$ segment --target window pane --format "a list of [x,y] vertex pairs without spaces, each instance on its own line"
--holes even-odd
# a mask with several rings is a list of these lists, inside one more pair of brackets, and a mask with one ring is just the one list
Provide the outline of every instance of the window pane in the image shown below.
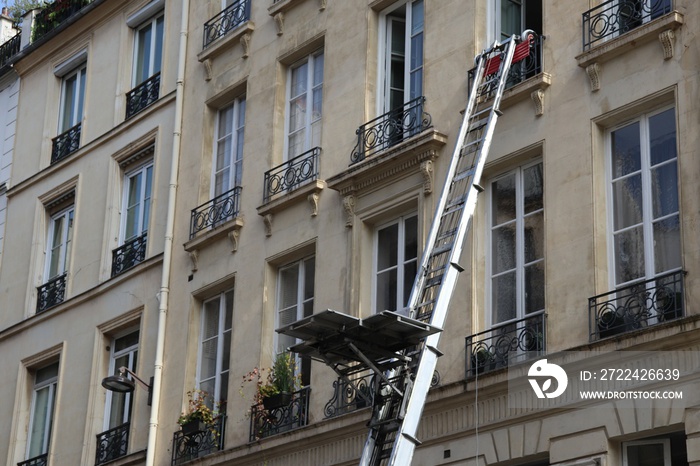
[[149,65],[151,58],[151,38],[152,26],[149,25],[139,30],[137,39],[138,43],[137,58],[135,78],[135,86],[146,80],[149,76]]
[[680,231],[679,216],[675,215],[653,224],[654,245],[655,273],[660,273],[681,267],[681,254]]
[[644,237],[642,227],[639,226],[614,235],[614,249],[616,268],[616,283],[621,284],[644,277],[645,272],[644,251]]
[[394,311],[397,310],[396,302],[397,294],[397,272],[395,268],[377,275],[377,288],[376,293],[377,301],[376,312],[380,312],[386,310]]
[[493,192],[492,195],[492,215],[493,219],[492,222],[493,226],[515,219],[516,211],[515,176],[516,175],[510,175],[492,183]]
[[148,230],[148,224],[150,216],[150,203],[152,187],[152,175],[153,167],[149,166],[146,170],[146,179],[145,181],[146,185],[144,190],[143,209],[143,216],[141,220],[141,231],[137,234],[142,234]]
[[525,264],[544,257],[544,212],[539,212],[524,218],[524,246]]
[[513,0],[501,0],[501,29],[503,37],[509,37],[513,34],[520,34],[523,28],[521,24],[521,2]]
[[228,371],[230,366],[230,357],[231,337],[231,333],[232,332],[228,331],[223,334],[223,338],[222,357],[221,371]]
[[656,218],[678,212],[679,205],[678,202],[678,183],[677,162],[671,162],[658,167],[651,170],[652,200],[653,218]]
[[380,271],[397,265],[398,257],[398,224],[393,224],[378,231],[378,247],[377,270]]
[[201,348],[202,348],[200,364],[200,380],[208,379],[216,375],[217,349],[217,337],[209,340],[202,342]]
[[404,267],[403,299],[403,307],[407,307],[410,295],[417,271],[417,259],[407,263]]
[[515,268],[516,264],[516,237],[515,224],[514,222],[501,227],[497,228],[492,231],[492,246],[493,268],[493,273],[495,274]]
[[[213,379],[204,380],[200,381],[199,385],[199,389],[211,395],[212,396],[214,396],[215,392],[215,384],[216,380],[212,378]],[[211,402],[211,397],[208,397],[206,401]]]
[[64,81],[63,111],[60,128],[59,129],[61,133],[66,131],[73,126],[74,116],[74,108],[76,95],[77,79],[77,75],[74,75]]
[[297,67],[292,70],[291,85],[291,97],[293,98],[305,93],[307,84],[308,77],[308,63],[305,63]]
[[37,370],[35,376],[35,385],[40,385],[58,376],[58,362],[50,365],[43,368]]
[[616,231],[642,222],[643,209],[642,204],[642,181],[641,174],[613,182],[613,188],[614,228]]
[[641,169],[640,136],[640,124],[636,122],[627,126],[611,132],[612,156],[612,171],[614,179],[639,170]]
[[314,287],[315,265],[315,258],[311,258],[304,261],[304,294],[303,299],[306,300],[310,299],[314,297]]
[[230,330],[232,327],[232,322],[233,304],[234,294],[232,290],[226,292],[224,296],[225,302],[225,311],[224,326],[224,330]]
[[541,163],[523,170],[523,193],[524,215],[543,208],[543,182],[542,165]]
[[649,117],[650,148],[650,158],[652,166],[667,160],[673,159],[677,157],[676,146],[675,109],[671,108],[659,114]]
[[544,261],[540,261],[525,267],[525,314],[527,314],[544,309],[545,295]]
[[79,78],[78,89],[78,93],[79,91],[76,113],[75,117],[72,122],[71,126],[77,125],[82,119],[84,105],[85,87],[86,78],[85,75],[86,69],[84,68],[80,70],[78,77]]
[[627,466],[661,466],[665,465],[664,452],[664,444],[647,444],[645,445],[627,445]]
[[417,236],[417,215],[406,219],[404,223],[404,261],[418,257],[417,256],[418,245]]
[[48,424],[51,422],[50,417],[51,406],[50,405],[51,387],[47,386],[39,390],[36,390],[34,394],[34,410],[30,435],[29,456],[31,458],[42,454],[46,452],[44,448],[45,442],[47,441],[46,437]]
[[[218,411],[225,413],[226,409],[226,402],[228,398],[228,388],[229,374],[230,373],[226,372],[221,374],[220,382],[221,382],[220,388],[218,401],[220,405]],[[210,400],[213,405],[215,400]]]
[[150,71],[149,75],[154,75],[161,71],[162,54],[163,42],[163,37],[164,17],[157,18],[156,25],[155,50],[153,51],[154,55],[153,69]]
[[313,86],[315,87],[320,85],[323,81],[324,54],[321,53],[313,57],[314,74],[313,79]]
[[117,353],[126,349],[130,347],[138,345],[139,331],[136,331],[122,337],[116,339],[114,345],[114,352]]
[[109,429],[119,426],[125,422],[126,403],[128,394],[127,393],[111,392],[110,415],[108,425]]
[[280,303],[282,308],[285,308],[296,305],[298,301],[299,266],[297,265],[280,270],[281,290]]
[[493,323],[495,324],[516,318],[517,307],[516,298],[516,275],[514,271],[506,274],[493,278],[492,283],[492,289]]
[[204,311],[202,335],[204,340],[208,339],[217,335],[219,331],[219,318],[220,298],[215,298],[204,303]]

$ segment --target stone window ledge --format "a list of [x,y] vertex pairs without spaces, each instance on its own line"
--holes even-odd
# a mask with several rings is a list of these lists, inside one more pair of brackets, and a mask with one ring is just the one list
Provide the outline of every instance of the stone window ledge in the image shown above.
[[183,245],[185,251],[189,253],[192,264],[192,273],[198,270],[198,255],[200,250],[218,241],[224,237],[228,238],[231,244],[231,252],[237,251],[238,247],[238,240],[241,228],[245,225],[242,217],[238,216],[233,218],[214,228],[206,231],[197,235]]
[[278,213],[286,209],[291,205],[295,204],[305,199],[309,202],[311,211],[311,216],[314,217],[318,215],[318,203],[320,192],[325,188],[326,184],[324,180],[314,180],[302,186],[285,194],[278,196],[265,204],[257,208],[258,214],[263,217],[265,224],[266,236],[271,236],[272,232],[272,223],[273,215]]

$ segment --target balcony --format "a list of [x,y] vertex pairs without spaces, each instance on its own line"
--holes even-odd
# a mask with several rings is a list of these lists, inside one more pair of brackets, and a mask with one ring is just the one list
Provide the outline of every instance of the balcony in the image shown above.
[[57,0],[51,3],[45,3],[45,5],[36,15],[32,29],[32,41],[36,41],[50,32],[58,28],[63,23],[78,13],[81,9],[90,4],[94,0]]
[[41,455],[40,455],[30,459],[17,463],[17,466],[48,466],[48,454],[46,453]]
[[37,292],[38,296],[36,313],[38,314],[47,310],[63,302],[65,297],[67,274],[67,272],[50,280],[42,286],[38,287]]
[[126,119],[129,119],[157,101],[159,97],[160,79],[160,72],[158,72],[126,94],[127,101],[126,106]]
[[111,277],[113,277],[118,275],[135,266],[140,263],[145,259],[147,242],[147,232],[142,235],[130,240],[121,246],[113,250]]
[[546,350],[546,314],[542,311],[538,313],[519,320],[497,325],[486,331],[475,334],[466,338],[466,377],[471,378],[475,376],[544,355]]
[[181,465],[193,460],[224,449],[223,441],[225,434],[226,415],[220,415],[216,419],[214,424],[191,433],[186,433],[181,430],[173,433],[173,444],[171,466]]
[[583,13],[583,50],[586,51],[602,42],[626,33],[668,13],[673,9],[672,0],[609,0]]
[[372,406],[374,393],[372,389],[375,382],[375,378],[371,372],[366,374],[353,377],[349,379],[351,383],[340,378],[333,382],[334,391],[333,396],[324,407],[324,414],[326,418],[331,418],[352,412],[365,407]]
[[398,144],[432,126],[431,116],[424,111],[425,97],[421,96],[408,102],[402,106],[392,110],[360,126],[356,131],[357,143],[352,152],[351,156],[350,165],[358,163],[375,154]]
[[52,140],[51,164],[54,164],[64,159],[72,153],[78,150],[80,144],[81,128],[81,123],[78,124],[59,135]]
[[204,24],[203,41],[203,49],[205,49],[216,40],[226,35],[250,19],[250,0],[238,0],[229,6]]
[[684,313],[684,271],[677,271],[593,297],[589,299],[589,322],[590,340],[593,341],[648,327],[682,317]]
[[96,466],[104,464],[117,459],[127,454],[128,442],[129,438],[130,422],[121,425],[99,434],[97,434],[97,445],[95,463]]
[[252,406],[250,414],[250,434],[249,441],[251,442],[294,429],[305,426],[308,422],[309,415],[310,387],[305,387],[294,393],[292,401],[287,405],[269,410],[266,410],[262,404]]
[[194,238],[198,232],[207,229],[214,228],[238,216],[239,210],[241,187],[236,187],[231,190],[220,195],[192,210],[191,212],[190,231],[190,239]]
[[264,196],[263,203],[268,203],[280,195],[294,190],[318,178],[319,172],[319,162],[320,148],[316,147],[266,172],[264,176]]
[[10,59],[20,51],[21,39],[21,31],[5,42],[0,46],[0,68],[4,67],[10,60]]

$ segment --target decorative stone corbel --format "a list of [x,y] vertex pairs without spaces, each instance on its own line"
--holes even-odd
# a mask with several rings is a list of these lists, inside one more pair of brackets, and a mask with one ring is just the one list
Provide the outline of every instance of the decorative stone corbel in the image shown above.
[[284,13],[280,11],[273,16],[277,29],[277,35],[280,36],[283,34],[284,22]]
[[664,60],[668,60],[672,58],[674,54],[674,41],[675,35],[673,30],[669,29],[661,32],[658,37],[663,51]]
[[311,204],[311,216],[314,217],[318,215],[318,209],[319,193],[317,192],[311,192],[307,197],[308,202]]
[[205,69],[205,81],[209,81],[212,79],[213,73],[211,60],[208,58],[201,62],[204,65]]
[[191,263],[191,269],[192,273],[196,272],[198,269],[198,261],[199,251],[195,249],[196,250],[189,251],[189,256]]
[[600,65],[596,62],[591,64],[586,67],[586,72],[588,76],[590,83],[592,92],[597,92],[600,88]]
[[326,9],[327,5],[327,0],[319,0],[319,11],[323,11]]
[[232,253],[237,251],[238,250],[239,242],[240,231],[239,229],[235,229],[227,233],[229,241],[231,244],[231,251]]
[[424,194],[428,194],[432,193],[433,187],[433,164],[431,160],[426,160],[422,162],[421,161],[420,170],[423,177],[423,190]]
[[544,90],[541,89],[537,89],[531,93],[531,98],[534,104],[535,110],[535,116],[542,116],[544,112]]
[[343,206],[347,216],[346,221],[346,227],[351,228],[353,225],[355,201],[355,195],[349,194],[343,198]]
[[270,237],[272,234],[272,226],[273,218],[272,214],[267,213],[269,214],[264,215],[263,218],[264,225],[265,227],[265,231],[266,237]]
[[243,58],[248,58],[250,51],[250,43],[252,35],[248,32],[247,32],[240,37],[240,43],[243,49]]

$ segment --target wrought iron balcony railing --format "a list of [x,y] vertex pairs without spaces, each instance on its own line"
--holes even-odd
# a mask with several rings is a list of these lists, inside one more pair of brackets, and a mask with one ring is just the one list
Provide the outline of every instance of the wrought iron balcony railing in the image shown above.
[[224,36],[236,28],[250,19],[250,6],[251,0],[238,0],[229,6],[204,24],[204,33],[203,48],[205,49],[217,39]]
[[8,63],[10,59],[20,51],[21,39],[21,32],[18,32],[17,34],[5,42],[0,46],[0,69]]
[[542,311],[519,320],[497,325],[486,331],[475,334],[466,338],[466,377],[469,378],[485,372],[491,371],[543,355],[546,350],[546,314]]
[[78,150],[80,144],[81,128],[81,123],[79,123],[63,133],[53,138],[52,145],[51,164],[57,163],[58,161],[62,160],[72,153]]
[[677,271],[593,297],[589,299],[589,328],[591,341],[616,335],[678,318],[684,316],[684,271]]
[[432,126],[431,116],[424,111],[425,97],[421,96],[362,125],[356,131],[358,141],[352,152],[350,165],[357,163],[378,152],[389,148]]
[[143,82],[126,94],[126,119],[129,119],[143,110],[158,100],[159,96],[160,80],[160,71]]
[[365,407],[372,406],[374,393],[372,387],[375,381],[375,376],[370,373],[350,378],[351,384],[340,378],[333,382],[334,391],[333,396],[324,407],[324,413],[326,418],[330,418],[348,413]]
[[38,314],[44,311],[63,302],[65,297],[67,274],[67,272],[50,280],[44,284],[37,288],[37,292],[38,296],[36,313]]
[[671,12],[673,8],[673,0],[609,0],[583,13],[582,27],[583,31],[583,51],[588,50],[602,42],[630,31],[649,21]]
[[140,236],[130,240],[121,246],[113,250],[112,267],[111,276],[113,277],[120,274],[142,262],[145,258],[147,242],[147,233],[145,233]]
[[46,453],[41,455],[40,455],[30,459],[17,463],[17,466],[48,466],[48,454]]
[[171,466],[181,465],[190,461],[218,451],[223,450],[225,433],[226,415],[221,414],[217,417],[214,424],[207,426],[202,429],[189,433],[185,433],[181,430],[173,433],[173,444]]
[[305,387],[293,394],[292,400],[289,404],[276,408],[268,410],[261,404],[252,406],[250,420],[250,442],[301,427],[305,426],[308,422],[309,400],[310,402],[310,387]]
[[241,187],[236,187],[231,190],[218,196],[211,200],[192,210],[191,214],[190,231],[190,240],[200,231],[209,228],[213,228],[220,225],[226,221],[238,216],[240,199]]
[[319,162],[320,148],[316,147],[266,172],[264,176],[264,197],[263,202],[266,203],[270,201],[279,194],[293,190],[309,182],[318,178],[319,172]]
[[35,41],[57,28],[64,22],[79,12],[83,8],[94,0],[57,0],[51,3],[45,2],[44,6],[36,15],[32,29],[32,40]]
[[[543,72],[544,68],[543,59],[543,47],[545,36],[534,34],[530,44],[530,54],[522,60],[512,64],[509,71],[506,83],[506,89],[510,88],[522,82]],[[484,86],[484,93],[480,96],[480,100],[487,100],[493,97],[497,88],[498,80],[495,80],[493,86]],[[468,88],[471,90],[475,72],[475,68],[468,72]]]
[[95,463],[96,466],[115,460],[127,454],[129,435],[130,423],[128,422],[97,435],[97,445]]

